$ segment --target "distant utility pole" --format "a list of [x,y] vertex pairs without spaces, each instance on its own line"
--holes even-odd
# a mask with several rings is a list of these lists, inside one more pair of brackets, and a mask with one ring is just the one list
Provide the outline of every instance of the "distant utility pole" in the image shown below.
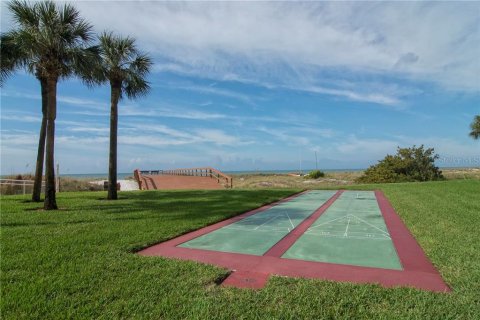
[[316,166],[316,170],[318,170],[318,162],[317,155],[317,151],[315,151]]
[[57,168],[56,184],[56,192],[59,192],[60,190],[60,182],[59,173],[60,175],[59,170],[59,163],[57,163],[56,170]]
[[300,168],[300,175],[303,175],[302,168],[302,157],[301,148],[299,148],[299,152]]

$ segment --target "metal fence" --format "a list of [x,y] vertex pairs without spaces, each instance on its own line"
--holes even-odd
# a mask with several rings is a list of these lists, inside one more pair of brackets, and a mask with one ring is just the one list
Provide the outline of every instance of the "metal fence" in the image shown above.
[[[34,181],[32,180],[7,179],[0,179],[0,193],[4,195],[22,194],[24,195],[32,192],[33,190]],[[42,182],[42,193],[44,190],[45,184],[46,183]]]

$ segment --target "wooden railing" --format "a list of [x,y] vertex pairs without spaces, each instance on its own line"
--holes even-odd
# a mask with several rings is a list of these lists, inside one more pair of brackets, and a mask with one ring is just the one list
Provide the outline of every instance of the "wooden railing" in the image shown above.
[[135,170],[134,174],[137,181],[139,181],[140,189],[141,187],[142,175],[169,175],[188,176],[209,177],[216,180],[227,188],[233,188],[233,178],[211,167],[203,167],[201,168],[188,168],[184,169],[162,170]]
[[138,169],[135,169],[134,172],[134,178],[137,182],[140,190],[144,190],[145,188],[143,179],[141,173]]

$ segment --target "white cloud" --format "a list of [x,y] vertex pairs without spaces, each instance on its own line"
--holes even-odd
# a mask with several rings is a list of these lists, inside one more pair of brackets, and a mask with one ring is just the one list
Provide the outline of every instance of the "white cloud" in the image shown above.
[[[108,104],[103,102],[96,101],[91,99],[80,98],[71,96],[57,95],[57,103],[64,103],[68,105],[80,106],[83,108],[98,110],[108,110]],[[1,93],[2,96],[28,99],[37,100],[41,101],[41,95],[36,93],[26,92],[20,89],[3,89]]]
[[198,92],[204,94],[213,95],[217,95],[225,97],[233,98],[249,104],[253,104],[252,98],[248,95],[237,92],[230,90],[225,89],[217,88],[213,86],[205,86],[189,84],[190,85],[172,83],[168,85],[156,85],[155,87],[174,89],[178,89],[182,90]]
[[284,130],[271,128],[262,127],[258,127],[257,129],[258,131],[266,133],[276,139],[286,143],[290,146],[307,146],[311,144],[311,140],[303,135],[295,135],[291,134],[288,130],[282,129]]
[[169,138],[161,137],[153,135],[137,135],[133,136],[129,135],[121,135],[118,139],[119,144],[132,145],[140,146],[157,147],[175,146],[189,144],[193,142],[189,140],[183,139]]
[[450,138],[434,137],[423,137],[399,136],[392,139],[383,139],[359,138],[355,135],[351,135],[343,142],[338,143],[335,148],[329,148],[327,153],[331,157],[340,159],[344,159],[345,157],[354,158],[357,163],[364,163],[371,164],[382,159],[388,154],[396,154],[397,146],[402,148],[424,145],[426,149],[433,147],[435,151],[440,157],[439,164],[443,166],[459,166],[458,162],[463,162],[464,166],[480,165],[480,148],[475,147],[475,141],[468,141],[468,143],[461,143]]
[[399,141],[382,139],[357,138],[356,136],[350,136],[343,142],[338,143],[334,149],[336,154],[342,158],[347,157],[355,157],[356,161],[362,162],[373,159],[381,159],[387,154],[393,154],[396,152],[396,148],[400,145]]
[[14,148],[17,146],[25,146],[30,147],[35,146],[35,144],[39,142],[36,138],[35,133],[29,133],[25,132],[21,133],[8,132],[8,133],[4,132],[3,131],[1,135],[2,149],[2,153],[7,152],[9,152],[3,148],[7,147],[11,147]]
[[66,128],[65,130],[73,132],[77,132],[94,133],[109,133],[109,128],[97,128],[91,127],[82,126],[78,127]]
[[168,117],[185,119],[198,120],[213,120],[227,118],[224,114],[204,112],[194,110],[180,109],[178,111],[167,108],[158,108],[158,112],[154,112],[160,117]]
[[125,129],[132,129],[135,131],[149,132],[156,133],[161,133],[175,138],[190,139],[196,138],[191,134],[186,132],[186,131],[174,129],[160,124],[139,124],[129,123]]
[[[280,84],[318,85],[318,83],[306,83],[314,72],[306,75],[296,71],[309,70],[337,69],[339,74],[359,71],[433,82],[452,90],[478,91],[479,87],[480,59],[479,4],[475,2],[382,2],[328,2],[316,3],[250,2],[192,3],[152,2],[78,2],[81,12],[96,25],[99,30],[115,28],[119,32],[135,36],[141,42],[142,46],[161,58],[160,70],[195,72],[196,74],[213,75],[220,79],[243,79]],[[393,104],[392,100],[381,96],[382,92],[370,92],[371,96],[366,101],[384,104]],[[345,98],[359,99],[356,93]],[[143,19],[130,19],[140,15]],[[118,21],[130,21],[123,24]]]
[[[301,88],[296,88],[297,90],[330,95],[342,97],[346,98],[353,101],[368,102],[385,105],[398,105],[400,102],[399,98],[395,97],[395,96],[382,93],[366,93],[356,92],[351,90],[337,89],[326,88],[318,86],[313,86],[309,87]],[[290,88],[295,90],[295,87]]]
[[108,103],[103,102],[99,102],[94,100],[89,99],[66,96],[59,95],[58,97],[57,95],[57,102],[59,103],[63,103],[77,106],[81,106],[83,108],[87,108],[95,110],[103,111],[104,110],[108,110]]
[[198,139],[203,142],[211,142],[220,145],[228,145],[232,146],[236,145],[240,143],[239,139],[224,132],[220,130],[212,129],[197,129],[194,131],[199,138]]
[[18,122],[35,123],[40,123],[42,120],[41,115],[36,116],[30,115],[24,115],[16,114],[18,115],[3,114],[2,112],[1,117],[1,121],[14,121]]
[[[211,112],[204,112],[177,106],[162,105],[160,106],[150,107],[142,106],[141,108],[135,105],[123,104],[119,106],[119,117],[129,117],[136,118],[134,117],[157,118],[173,118],[204,121],[222,119],[226,118],[227,116],[223,114]],[[64,113],[86,116],[105,117],[110,115],[106,108],[105,111],[85,110],[79,109],[80,110],[68,111]]]
[[119,144],[156,147],[176,146],[190,144],[212,144],[222,146],[233,146],[247,143],[237,138],[227,134],[221,130],[211,129],[196,129],[191,133],[184,133],[180,134],[177,131],[165,128],[165,130],[158,130],[158,131],[166,134],[162,135],[144,135],[140,134],[136,135],[119,135]]

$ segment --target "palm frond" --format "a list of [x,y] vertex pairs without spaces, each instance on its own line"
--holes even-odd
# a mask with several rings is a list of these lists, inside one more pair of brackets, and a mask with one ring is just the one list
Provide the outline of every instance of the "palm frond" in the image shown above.
[[60,11],[60,20],[62,25],[75,25],[79,23],[81,19],[80,15],[78,10],[77,10],[70,4],[66,3]]
[[23,63],[24,56],[22,52],[20,47],[14,42],[15,34],[12,32],[8,33],[1,34],[0,45],[1,49],[0,58],[0,65],[1,69],[0,76],[0,86],[3,86],[4,81]]
[[111,82],[122,83],[122,95],[124,94],[129,98],[136,98],[144,95],[148,93],[150,87],[145,78],[149,72],[152,65],[151,58],[146,54],[140,52],[136,46],[135,39],[130,37],[122,37],[114,34],[105,30],[99,37],[99,41],[101,49],[102,65],[102,69],[107,79]]
[[100,84],[106,80],[106,76],[101,67],[100,49],[101,48],[97,45],[83,49],[79,52],[72,52],[72,61],[71,63],[74,68],[74,71],[87,86],[92,87]]
[[13,21],[19,25],[24,28],[38,28],[39,24],[38,14],[36,8],[36,4],[30,4],[26,1],[13,0],[8,5],[8,9],[12,12],[13,16]]
[[129,67],[131,71],[143,76],[149,73],[150,69],[153,64],[151,59],[147,54],[139,53],[135,59],[131,63]]
[[[25,1],[15,0],[8,5],[17,27],[12,32],[15,37],[12,41],[17,49],[15,53],[2,57],[2,62],[5,66],[2,70],[2,81],[11,74],[13,68],[23,67],[38,78],[50,76],[58,77],[65,77],[76,75],[83,79],[89,79],[92,71],[88,69],[99,63],[91,61],[98,60],[99,51],[97,47],[89,47],[90,42],[94,39],[93,27],[82,18],[78,10],[70,4],[58,5],[53,1],[43,1],[32,4]],[[11,59],[12,55],[16,56],[14,65]],[[2,48],[2,54],[8,48]],[[8,53],[14,52],[10,50]]]
[[44,1],[36,3],[35,9],[38,15],[39,15],[40,27],[54,34],[58,32],[57,28],[59,27],[59,14],[55,4],[53,1]]
[[150,90],[150,86],[148,82],[143,78],[137,74],[128,74],[127,78],[124,81],[123,90],[128,98],[133,99],[141,97],[147,95]]

